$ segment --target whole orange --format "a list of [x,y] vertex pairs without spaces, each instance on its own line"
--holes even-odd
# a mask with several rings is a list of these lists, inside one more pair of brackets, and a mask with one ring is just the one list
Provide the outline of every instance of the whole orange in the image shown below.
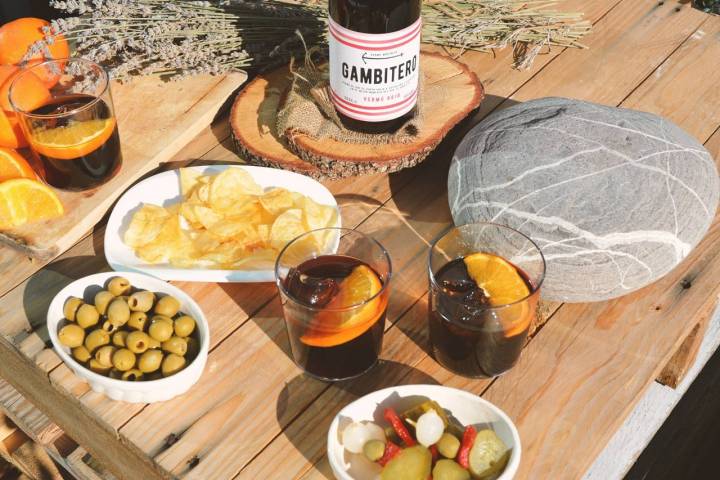
[[[33,72],[28,72],[22,69],[19,69],[6,78],[0,86],[0,107],[7,111],[14,111],[13,105],[10,102],[9,94],[11,85],[15,84],[14,91],[14,101],[16,106],[26,111],[32,111],[46,104],[52,97],[45,83]],[[17,82],[14,81],[18,78]]]
[[18,120],[17,119],[15,114],[11,112],[6,112],[0,109],[0,147],[15,148],[19,148],[26,147],[28,144]]
[[[0,64],[18,64],[23,58],[31,45],[44,38],[43,27],[48,27],[51,23],[37,18],[27,17],[8,22],[0,27]],[[50,54],[47,58],[43,53],[39,52],[28,59],[28,65],[33,65],[48,59],[59,59],[68,58],[70,54],[68,43],[61,34],[56,34],[53,44],[47,46]],[[58,75],[44,69],[38,75],[49,88],[57,83]]]

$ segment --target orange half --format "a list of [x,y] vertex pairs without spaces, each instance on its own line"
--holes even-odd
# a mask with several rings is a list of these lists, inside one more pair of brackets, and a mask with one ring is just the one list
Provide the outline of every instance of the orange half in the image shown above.
[[115,118],[108,118],[100,120],[90,120],[71,122],[67,125],[49,129],[33,131],[29,139],[32,148],[37,152],[48,157],[64,160],[70,160],[84,156],[100,148],[113,134],[115,127]]
[[18,178],[28,178],[35,179],[36,175],[34,171],[25,159],[13,149],[4,148],[0,147],[0,182],[11,179]]
[[7,180],[0,184],[0,228],[10,228],[20,226],[27,223],[50,219],[61,216],[64,212],[62,204],[55,193],[45,184],[33,179],[22,178]]
[[469,275],[473,280],[487,295],[492,306],[509,305],[497,312],[504,326],[504,333],[506,337],[514,336],[523,332],[529,327],[534,309],[530,306],[531,298],[513,305],[510,305],[529,296],[531,292],[525,280],[518,271],[516,267],[501,257],[487,253],[481,252],[467,256],[463,259]]
[[370,268],[364,265],[358,265],[340,284],[338,294],[328,303],[327,308],[319,313],[312,327],[307,330],[300,338],[302,342],[310,346],[331,347],[345,343],[361,335],[375,324],[386,308],[386,296],[379,296],[364,305],[345,312],[337,312],[331,311],[360,304],[377,295],[382,290],[382,284],[376,273]]

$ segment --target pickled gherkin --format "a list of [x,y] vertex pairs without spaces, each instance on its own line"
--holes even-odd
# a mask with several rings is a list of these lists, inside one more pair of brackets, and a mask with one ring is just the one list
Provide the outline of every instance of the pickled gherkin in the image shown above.
[[363,453],[370,461],[374,462],[380,459],[383,455],[385,451],[385,443],[377,439],[373,439],[365,443],[363,447]]
[[485,429],[478,432],[469,455],[469,466],[470,472],[474,477],[481,478],[485,478],[500,472],[504,469],[509,459],[510,451],[493,430],[489,429]]
[[450,459],[454,459],[457,455],[458,451],[460,447],[460,440],[455,436],[449,433],[445,432],[437,443],[437,447],[440,454],[444,457]]

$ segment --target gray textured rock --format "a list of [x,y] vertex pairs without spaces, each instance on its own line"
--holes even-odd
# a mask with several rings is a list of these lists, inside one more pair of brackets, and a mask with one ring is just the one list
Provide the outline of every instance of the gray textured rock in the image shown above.
[[669,272],[695,247],[710,226],[717,206],[719,190],[718,174],[712,157],[700,143],[669,121],[652,114],[560,98],[545,98],[516,105],[489,116],[469,133],[457,149],[450,169],[448,187],[450,206],[456,225],[477,221],[491,221],[512,226],[534,239],[542,249],[548,263],[547,274],[542,296],[548,299],[573,302],[595,301],[618,297],[645,286]]

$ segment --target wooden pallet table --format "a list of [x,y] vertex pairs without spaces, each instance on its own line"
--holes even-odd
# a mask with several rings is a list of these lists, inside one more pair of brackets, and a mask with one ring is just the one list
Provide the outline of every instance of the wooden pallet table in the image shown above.
[[[504,409],[517,424],[524,448],[518,479],[619,478],[691,381],[683,376],[690,369],[690,379],[718,344],[718,318],[711,319],[720,289],[720,220],[714,223],[705,239],[678,268],[654,284],[621,299],[593,304],[547,304],[516,368],[495,380],[471,380],[452,375],[437,364],[428,353],[425,261],[430,240],[450,224],[445,178],[451,154],[463,130],[499,107],[543,96],[565,96],[655,112],[671,119],[706,144],[716,158],[720,153],[720,69],[715,68],[720,57],[720,19],[676,2],[649,0],[572,0],[561,3],[563,9],[584,11],[594,24],[594,33],[586,39],[589,51],[555,49],[539,58],[531,71],[512,71],[509,51],[494,56],[467,52],[462,58],[485,84],[487,97],[473,119],[445,140],[432,157],[419,167],[397,173],[326,182],[341,206],[344,225],[374,236],[389,249],[395,269],[382,362],[371,372],[355,380],[330,385],[304,376],[292,361],[274,285],[176,283],[198,301],[208,317],[212,331],[212,343],[206,369],[198,384],[183,396],[162,404],[138,405],[115,402],[93,392],[64,365],[48,346],[45,315],[51,297],[72,279],[107,269],[102,250],[102,225],[46,266],[24,266],[22,272],[2,277],[0,304],[0,375],[82,448],[73,458],[91,457],[119,479],[246,479],[332,478],[325,454],[325,433],[335,413],[353,399],[384,386],[413,383],[438,383],[475,392]],[[182,160],[237,162],[226,125],[222,120],[184,149]],[[658,378],[679,390],[654,411]]]

